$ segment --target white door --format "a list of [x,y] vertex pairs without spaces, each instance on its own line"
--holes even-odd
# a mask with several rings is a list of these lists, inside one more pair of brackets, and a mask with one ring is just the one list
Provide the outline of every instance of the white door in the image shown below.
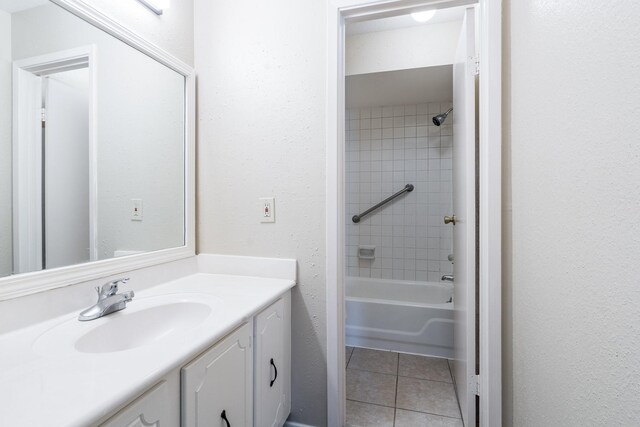
[[253,323],[247,323],[212,348],[190,363],[181,370],[182,427],[253,427],[253,372],[252,365],[253,361],[251,344]]
[[13,81],[14,102],[13,119],[13,143],[13,236],[14,274],[41,270],[43,249],[42,228],[43,219],[42,204],[42,156],[41,143],[42,131],[41,118],[42,96],[42,78],[26,71],[14,66]]
[[255,358],[255,387],[254,391],[255,407],[255,427],[279,427],[283,425],[290,412],[290,315],[290,300],[288,294],[256,316],[255,323],[256,330],[255,339],[256,347]]
[[468,8],[465,14],[453,68],[453,104],[454,108],[453,123],[454,132],[453,145],[453,203],[456,222],[453,229],[455,262],[454,267],[454,373],[457,393],[465,426],[476,426],[476,404],[474,387],[476,368],[476,296],[475,292],[476,274],[476,200],[475,154],[476,150],[475,119],[476,102],[475,97],[475,16],[473,8]]
[[44,179],[45,245],[45,268],[52,268],[76,264],[89,261],[90,236],[89,191],[90,187],[89,126],[89,68],[84,68],[51,75],[45,78],[45,109],[46,113],[44,147]]

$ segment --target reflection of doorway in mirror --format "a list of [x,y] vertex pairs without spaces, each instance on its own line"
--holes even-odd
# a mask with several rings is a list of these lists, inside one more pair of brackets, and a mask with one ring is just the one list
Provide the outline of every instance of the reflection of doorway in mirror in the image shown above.
[[43,220],[43,268],[53,268],[90,261],[89,246],[89,147],[88,143],[89,133],[88,115],[89,109],[89,69],[85,67],[80,69],[62,72],[43,77],[43,112],[42,116],[43,142]]
[[93,94],[93,48],[87,47],[21,60],[14,64],[14,168],[14,274],[81,263],[96,259],[95,231],[96,227],[95,202],[96,192],[95,144],[93,120],[95,98]]

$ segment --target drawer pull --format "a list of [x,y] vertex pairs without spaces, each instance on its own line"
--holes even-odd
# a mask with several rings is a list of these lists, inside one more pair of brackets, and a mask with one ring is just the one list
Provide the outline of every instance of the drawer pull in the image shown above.
[[275,372],[275,376],[274,376],[273,380],[270,381],[270,387],[273,387],[273,385],[275,382],[277,378],[278,374],[277,368],[274,362],[273,358],[271,358],[270,362],[271,366],[273,366]]
[[225,421],[226,425],[226,427],[231,427],[230,423],[227,418],[226,414],[226,410],[223,410],[221,414],[221,418]]

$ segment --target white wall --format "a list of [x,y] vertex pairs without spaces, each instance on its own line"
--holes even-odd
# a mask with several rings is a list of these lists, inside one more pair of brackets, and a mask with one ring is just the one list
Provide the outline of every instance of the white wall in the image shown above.
[[[326,426],[325,182],[326,2],[311,0],[281,0],[277,2],[259,2],[244,0],[197,0],[195,6],[195,60],[198,77],[199,140],[198,149],[198,251],[229,254],[286,257],[298,259],[298,286],[293,290],[292,313],[292,420],[318,426]],[[259,224],[259,197],[276,196],[276,223]]]
[[452,100],[452,88],[453,82],[451,65],[440,66],[355,75],[347,76],[345,91],[347,108],[364,108],[383,105],[391,106],[398,105],[413,105],[431,102],[444,102]]
[[[46,5],[13,14],[13,56],[17,59],[93,44],[97,46],[97,55],[98,201],[98,259],[112,258],[115,250],[154,250],[183,245],[184,198],[183,129],[184,78],[136,50],[54,5]],[[135,198],[143,199],[144,221],[130,221],[131,201]]]
[[193,0],[171,0],[171,5],[168,9],[164,10],[162,15],[158,16],[137,0],[118,1],[108,0],[83,0],[112,18],[121,24],[137,33],[149,41],[157,45],[188,64],[193,65],[193,23],[194,17]]
[[451,21],[442,23],[392,30],[351,35],[346,38],[346,74],[350,75],[444,65],[453,63],[455,50],[460,31],[461,21]]
[[[349,276],[440,282],[442,274],[452,274],[452,265],[447,258],[452,252],[452,228],[443,224],[442,217],[452,212],[452,117],[441,127],[434,126],[430,118],[451,107],[451,102],[351,109],[347,111],[346,166],[346,222],[347,239],[346,256]],[[408,183],[414,184],[414,190],[366,217],[356,224],[351,221],[352,217],[401,189]],[[376,247],[374,260],[358,259],[358,245],[372,245]]]
[[513,319],[512,331],[505,327],[506,356],[512,351],[512,373],[505,370],[505,381],[513,390],[513,406],[505,408],[505,413],[513,412],[512,426],[634,426],[640,421],[640,208],[640,111],[638,107],[640,64],[640,15],[636,1],[592,2],[550,2],[543,0],[506,2],[505,46],[506,150],[505,173],[511,173],[513,206],[512,231],[507,222],[507,236],[512,233],[512,265],[504,268],[507,273],[505,311]]
[[12,146],[12,78],[11,55],[11,16],[0,10],[0,277],[11,274],[12,268],[12,183]]

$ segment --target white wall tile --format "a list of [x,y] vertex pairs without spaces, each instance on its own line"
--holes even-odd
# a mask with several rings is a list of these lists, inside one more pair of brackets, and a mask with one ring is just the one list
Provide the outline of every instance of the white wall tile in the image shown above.
[[[452,128],[450,124],[440,127],[432,126],[431,116],[447,110],[443,107],[449,103],[395,106],[381,106],[347,111],[346,147],[347,235],[347,271],[349,275],[400,280],[439,281],[442,274],[451,274],[452,266],[446,256],[452,252],[452,229],[442,223],[442,217],[451,213],[452,199]],[[351,223],[351,217],[397,191],[409,182],[415,185],[415,190],[365,218],[358,224]],[[357,259],[358,245],[376,245],[376,260]]]

